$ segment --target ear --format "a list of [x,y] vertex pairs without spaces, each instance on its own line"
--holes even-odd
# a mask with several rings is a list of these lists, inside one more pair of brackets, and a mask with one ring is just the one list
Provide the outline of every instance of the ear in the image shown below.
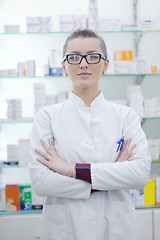
[[65,64],[62,60],[61,64],[62,62],[62,68],[65,76],[68,76]]
[[104,66],[102,74],[103,74],[107,71],[109,64],[109,60],[107,59],[104,64]]

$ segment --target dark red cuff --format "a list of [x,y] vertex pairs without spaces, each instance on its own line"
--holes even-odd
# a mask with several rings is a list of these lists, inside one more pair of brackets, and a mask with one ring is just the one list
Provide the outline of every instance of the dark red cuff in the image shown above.
[[84,164],[76,163],[75,167],[76,171],[76,179],[78,179],[86,181],[90,183],[91,183],[91,173],[90,164]]

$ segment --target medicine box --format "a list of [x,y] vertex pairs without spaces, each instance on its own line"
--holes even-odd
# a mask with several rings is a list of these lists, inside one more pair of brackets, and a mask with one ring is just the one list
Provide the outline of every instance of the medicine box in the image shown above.
[[31,185],[20,185],[20,206],[21,210],[31,210],[32,208],[32,204],[31,189]]
[[6,193],[6,210],[9,211],[16,211],[20,210],[20,189],[19,185],[6,185],[5,191]]

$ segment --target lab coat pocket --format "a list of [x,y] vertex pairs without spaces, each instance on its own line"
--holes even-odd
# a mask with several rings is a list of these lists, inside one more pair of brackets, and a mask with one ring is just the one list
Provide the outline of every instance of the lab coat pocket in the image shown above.
[[42,224],[43,222],[42,229],[43,227],[41,240],[67,240],[67,235],[66,218],[65,209],[65,205],[45,205],[43,211],[43,219]]
[[110,211],[110,233],[112,236],[111,240],[112,239],[117,240],[137,240],[137,232],[136,219],[136,215],[135,210],[131,202],[127,202],[113,201],[112,204]]

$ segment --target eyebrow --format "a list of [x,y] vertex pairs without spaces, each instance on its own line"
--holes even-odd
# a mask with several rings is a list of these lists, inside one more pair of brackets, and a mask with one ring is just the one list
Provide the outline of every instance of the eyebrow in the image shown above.
[[[95,50],[91,50],[87,52],[87,54],[95,52],[97,53],[97,51]],[[72,51],[69,53],[75,53],[80,54],[80,52],[76,51]]]

